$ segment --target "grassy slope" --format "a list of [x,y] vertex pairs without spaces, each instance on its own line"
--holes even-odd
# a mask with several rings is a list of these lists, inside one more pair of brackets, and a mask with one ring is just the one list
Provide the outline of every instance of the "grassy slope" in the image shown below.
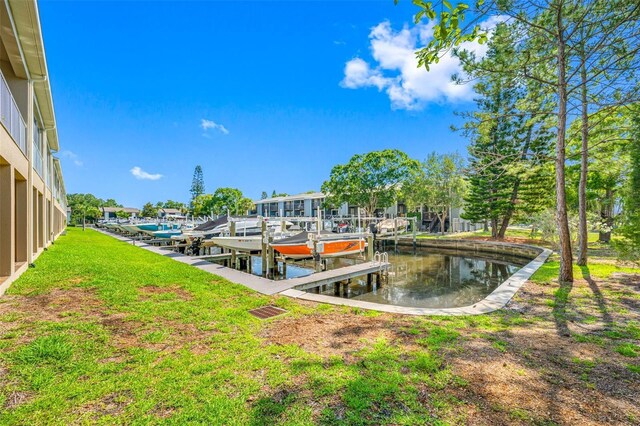
[[[26,321],[20,314],[5,315],[1,321],[19,324],[0,339],[1,363],[8,371],[1,390],[3,400],[17,391],[31,396],[28,402],[0,413],[0,423],[63,424],[80,419],[108,424],[115,422],[149,423],[159,421],[176,424],[192,421],[222,424],[268,424],[276,420],[289,424],[304,424],[311,421],[312,409],[305,400],[294,395],[270,396],[274,390],[289,387],[304,373],[312,383],[304,384],[305,392],[317,393],[320,400],[325,395],[340,392],[347,402],[346,417],[358,422],[362,411],[389,395],[413,408],[413,413],[397,412],[389,418],[395,422],[410,423],[429,413],[416,404],[416,393],[409,383],[434,370],[440,371],[438,360],[425,352],[399,363],[400,351],[382,341],[362,352],[362,365],[346,365],[340,361],[332,362],[328,376],[319,358],[303,353],[299,348],[264,345],[256,335],[264,324],[248,314],[247,310],[268,304],[270,299],[196,269],[131,246],[95,232],[70,229],[68,234],[38,260],[36,268],[28,271],[11,289],[9,294],[36,297],[52,290],[79,286],[94,290],[104,305],[100,310],[123,321],[139,339],[125,346],[117,343],[118,330],[110,328],[102,315],[97,317],[75,313],[72,309],[59,315],[62,319]],[[175,334],[178,324],[192,324],[202,332],[197,341],[163,347],[164,343],[179,339]],[[141,286],[180,288],[190,294],[189,300],[182,300],[172,291],[151,298],[141,297]],[[311,310],[283,297],[274,302],[298,316]],[[412,375],[399,374],[403,365],[412,365]],[[206,345],[207,350],[192,351],[191,344]],[[6,297],[2,302],[11,303],[12,299]],[[118,410],[121,402],[127,409]]]
[[[262,296],[204,272],[91,231],[69,230],[69,235],[62,238],[36,261],[37,267],[24,274],[0,301],[0,424],[67,424],[71,423],[182,424],[191,422],[213,424],[370,424],[465,423],[465,412],[459,409],[467,403],[452,396],[449,389],[468,386],[447,361],[448,354],[460,351],[461,331],[470,329],[478,339],[488,340],[495,349],[505,353],[507,344],[491,334],[535,322],[536,318],[526,318],[503,311],[488,316],[461,318],[418,318],[396,317],[324,305],[304,305],[286,298]],[[381,336],[361,344],[348,358],[337,356],[322,357],[293,344],[275,344],[261,337],[271,322],[254,319],[247,310],[272,303],[289,310],[289,319],[341,317],[355,322],[376,317],[401,338],[394,340]],[[639,347],[631,339],[611,346],[631,360]],[[551,264],[533,278],[545,282],[556,267]],[[522,410],[513,406],[505,412],[522,420]],[[554,297],[565,305],[569,297],[560,293]],[[544,419],[545,413],[534,413],[530,419]],[[63,299],[65,294],[76,295],[78,301]],[[639,366],[629,363],[630,370]]]

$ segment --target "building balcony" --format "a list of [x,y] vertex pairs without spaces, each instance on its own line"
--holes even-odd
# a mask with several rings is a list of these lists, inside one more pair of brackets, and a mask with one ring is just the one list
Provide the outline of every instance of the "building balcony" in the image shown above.
[[43,180],[45,179],[43,166],[43,162],[42,153],[41,153],[38,145],[34,139],[33,146],[33,167],[34,169],[37,173]]
[[2,73],[0,73],[0,121],[6,129],[25,156],[27,155],[26,132],[26,125],[18,108],[14,98]]

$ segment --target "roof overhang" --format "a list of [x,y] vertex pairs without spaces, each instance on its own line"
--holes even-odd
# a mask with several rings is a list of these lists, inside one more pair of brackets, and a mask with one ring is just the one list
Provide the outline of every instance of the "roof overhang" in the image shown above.
[[60,178],[60,183],[62,187],[61,190],[66,193],[66,190],[63,177],[62,172],[61,166],[59,158],[55,157],[53,157],[53,163],[54,167],[57,171]]
[[34,95],[36,99],[47,136],[49,148],[54,151],[59,151],[59,145],[50,82],[49,82],[47,65],[37,3],[32,0],[4,0],[10,9],[17,35],[21,46],[22,54],[28,73],[28,78],[33,81]]

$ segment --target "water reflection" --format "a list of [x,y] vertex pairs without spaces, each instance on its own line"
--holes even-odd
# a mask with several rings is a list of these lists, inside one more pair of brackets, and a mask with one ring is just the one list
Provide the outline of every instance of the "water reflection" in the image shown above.
[[[346,297],[357,300],[411,307],[437,308],[458,307],[471,305],[483,299],[514,273],[528,262],[528,260],[516,257],[486,254],[471,254],[467,252],[422,250],[414,253],[390,253],[390,261],[392,265],[387,282],[368,291],[365,277],[352,280]],[[353,263],[356,259],[343,259],[333,260],[329,265],[331,269]],[[335,296],[333,286],[329,286],[323,293]]]
[[[442,308],[467,306],[481,301],[514,273],[530,261],[519,257],[484,253],[474,253],[450,250],[421,249],[417,251],[389,253],[389,260],[391,264],[387,281],[381,285],[375,285],[367,289],[366,276],[353,279],[349,285],[346,297],[341,291],[339,296],[358,300],[409,307]],[[277,280],[295,278],[313,274],[315,266],[312,259],[288,264],[286,270],[286,277],[283,273],[282,264],[278,265],[280,274],[272,278]],[[327,260],[327,269],[334,269],[366,261],[363,256],[352,256]],[[251,256],[252,273],[260,276],[262,269],[261,256]],[[336,296],[334,285],[328,285],[323,290],[323,294]]]

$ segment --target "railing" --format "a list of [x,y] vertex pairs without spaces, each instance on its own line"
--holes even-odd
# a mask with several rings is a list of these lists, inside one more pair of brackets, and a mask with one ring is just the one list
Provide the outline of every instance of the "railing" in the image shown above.
[[25,155],[27,154],[26,135],[26,125],[11,93],[8,85],[3,75],[0,72],[0,120],[21,150]]
[[33,146],[33,167],[40,177],[44,179],[42,154],[39,147],[34,139]]
[[46,184],[47,188],[51,189],[52,185],[52,171],[53,171],[51,167],[51,155],[49,150],[47,150],[48,155],[47,156],[46,169],[47,167],[46,180]]

